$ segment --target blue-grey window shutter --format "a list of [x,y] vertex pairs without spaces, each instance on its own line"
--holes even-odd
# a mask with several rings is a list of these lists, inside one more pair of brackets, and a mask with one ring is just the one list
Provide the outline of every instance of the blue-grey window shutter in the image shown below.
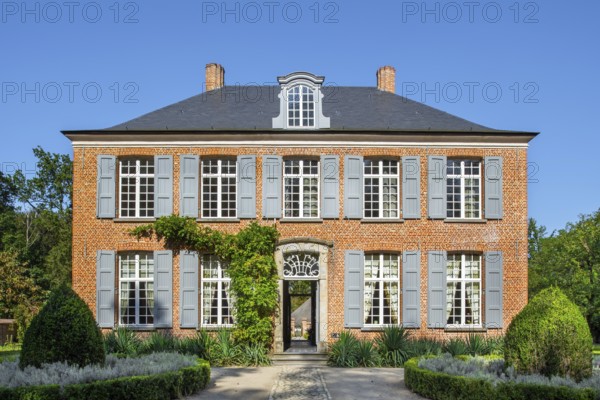
[[362,327],[364,318],[363,311],[364,269],[364,251],[349,250],[345,252],[345,262],[344,269],[345,273],[344,288],[344,315],[345,327],[350,328],[358,328]]
[[199,272],[199,257],[197,252],[181,251],[180,254],[180,322],[181,328],[197,328],[199,319],[198,298]]
[[155,155],[155,217],[159,217],[171,215],[173,212],[173,157],[169,155]]
[[237,214],[238,218],[256,218],[256,155],[243,155],[238,156],[239,180],[237,202],[238,200]]
[[485,315],[486,327],[489,329],[499,329],[503,327],[503,255],[501,251],[485,252],[485,262],[484,266],[485,270],[485,301],[486,307],[485,306],[486,317]]
[[447,322],[446,313],[447,271],[447,253],[444,251],[430,251],[428,254],[428,328],[444,328]]
[[180,155],[180,216],[198,218],[199,202],[199,171],[200,159],[198,155]]
[[402,311],[403,315],[402,320],[403,327],[420,328],[421,322],[421,293],[420,289],[421,263],[421,251],[406,251],[402,253]]
[[98,324],[101,328],[113,328],[115,316],[115,263],[116,253],[113,251],[97,250],[96,277],[96,316]]
[[157,328],[171,328],[173,315],[172,274],[172,250],[154,251],[154,265],[155,269],[154,274],[154,326]]
[[282,157],[280,156],[265,155],[263,158],[262,168],[263,180],[263,218],[281,218],[282,212],[282,202],[281,198],[282,192],[282,174],[283,170]]
[[428,216],[432,219],[444,219],[447,217],[446,212],[447,199],[446,186],[446,180],[447,160],[446,156],[428,156]]
[[485,184],[484,188],[485,194],[485,218],[490,219],[503,219],[503,195],[502,191],[503,181],[503,157],[485,157],[484,161],[485,175]]
[[97,160],[97,218],[115,218],[116,214],[116,202],[115,198],[116,186],[116,157],[111,155],[98,155]]
[[420,183],[421,181],[420,176],[421,172],[419,156],[402,157],[402,199],[403,219],[417,219],[421,218],[421,211],[420,202],[421,192]]
[[339,165],[339,157],[336,155],[321,155],[321,218],[339,218],[339,178],[340,174]]
[[346,155],[344,159],[344,217],[346,218],[359,219],[363,217],[363,170],[364,168],[362,156]]

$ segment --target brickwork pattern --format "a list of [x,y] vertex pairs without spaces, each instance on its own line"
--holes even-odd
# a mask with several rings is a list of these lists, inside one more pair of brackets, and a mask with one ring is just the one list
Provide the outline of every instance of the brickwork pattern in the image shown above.
[[[179,154],[197,154],[201,157],[247,154],[257,155],[257,221],[262,224],[276,224],[282,238],[308,237],[333,242],[329,257],[328,283],[329,311],[327,318],[328,338],[344,329],[344,254],[345,250],[386,251],[421,250],[421,328],[413,331],[416,336],[445,337],[465,333],[449,333],[441,329],[427,329],[427,252],[435,250],[483,252],[501,250],[504,256],[504,288],[503,293],[504,317],[504,329],[527,302],[527,151],[523,148],[458,148],[398,147],[392,148],[324,147],[320,148],[272,147],[240,148],[222,147],[138,147],[108,147],[74,148],[73,257],[73,287],[95,313],[96,250],[147,251],[163,249],[162,244],[134,238],[127,232],[140,223],[124,222],[96,218],[96,204],[97,154],[109,154],[119,157],[164,154],[173,155],[174,167],[173,192],[174,212],[179,213]],[[267,220],[262,220],[262,155],[318,157],[323,154],[340,156],[340,218],[307,223]],[[421,219],[392,223],[379,223],[343,219],[344,155],[362,155],[366,157],[384,157],[421,156]],[[445,155],[449,157],[482,158],[486,156],[502,156],[504,161],[503,180],[504,219],[481,223],[454,223],[427,219],[427,155]],[[174,252],[173,269],[173,332],[177,334],[189,334],[194,332],[179,329],[179,256]],[[232,233],[249,224],[250,219],[237,222],[206,222],[206,226]],[[369,337],[375,333],[357,330],[357,334]],[[503,330],[490,330],[488,334],[501,334]]]

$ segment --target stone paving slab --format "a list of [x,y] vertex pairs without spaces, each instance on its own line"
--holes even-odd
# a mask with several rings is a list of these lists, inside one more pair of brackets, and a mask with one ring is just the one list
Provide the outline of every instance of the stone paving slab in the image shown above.
[[277,367],[243,368],[212,368],[211,375],[211,381],[206,389],[198,394],[187,398],[187,400],[296,400],[310,399],[327,400],[397,399],[402,400],[419,400],[423,398],[410,392],[404,385],[404,369],[372,368],[356,368],[352,369],[321,367],[303,367],[279,366]]

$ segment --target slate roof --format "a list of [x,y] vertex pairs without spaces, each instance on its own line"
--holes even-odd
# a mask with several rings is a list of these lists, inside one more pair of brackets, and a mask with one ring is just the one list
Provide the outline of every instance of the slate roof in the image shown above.
[[[280,111],[279,86],[225,86],[223,88],[200,94],[107,129],[104,131],[209,131],[213,130],[232,131],[266,131],[281,130],[272,128],[272,118],[277,117]],[[426,105],[391,93],[381,91],[374,87],[351,87],[323,86],[323,115],[330,118],[331,124],[330,130],[351,131],[429,131],[452,132],[503,132],[474,123]]]

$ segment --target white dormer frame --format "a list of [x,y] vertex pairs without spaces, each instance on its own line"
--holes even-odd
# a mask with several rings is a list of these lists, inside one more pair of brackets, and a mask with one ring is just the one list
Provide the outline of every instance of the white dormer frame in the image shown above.
[[[317,129],[326,129],[330,128],[330,118],[323,115],[322,107],[324,95],[321,91],[322,84],[325,78],[321,76],[316,76],[307,72],[295,72],[286,76],[278,77],[278,81],[281,87],[281,90],[278,96],[280,101],[280,114],[272,120],[274,130],[275,129],[314,130]],[[300,85],[305,86],[313,91],[314,99],[314,126],[289,126],[288,109],[288,92],[295,87]]]

